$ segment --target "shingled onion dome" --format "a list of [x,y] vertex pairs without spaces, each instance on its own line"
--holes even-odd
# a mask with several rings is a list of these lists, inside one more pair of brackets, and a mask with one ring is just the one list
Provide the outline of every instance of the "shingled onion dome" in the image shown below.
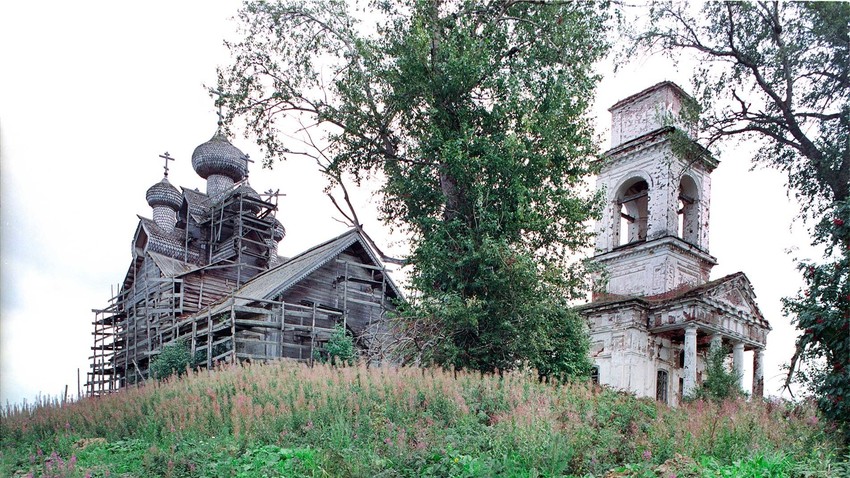
[[285,229],[281,222],[275,218],[271,218],[273,222],[273,230],[272,237],[266,240],[269,250],[269,268],[273,267],[277,265],[281,262],[280,258],[277,253],[278,249],[278,243],[285,237],[286,233]]
[[219,129],[210,140],[198,146],[192,154],[192,165],[197,174],[207,180],[207,194],[210,198],[214,198],[232,187],[234,183],[245,178],[247,171],[247,165],[245,155],[237,148],[231,144]]
[[282,223],[275,218],[273,220],[274,226],[273,235],[273,239],[277,242],[281,241],[286,235],[286,231]]
[[183,198],[176,188],[164,177],[162,180],[149,188],[146,192],[146,200],[153,210],[153,220],[160,228],[167,232],[172,232],[175,227],[177,219],[176,214],[182,204]]
[[[233,195],[240,195],[244,198],[249,198],[258,201],[262,201],[262,199],[258,192],[246,183],[243,183],[234,190]],[[253,201],[242,201],[242,207],[243,211],[250,212],[255,214],[259,212],[261,208],[260,203]]]

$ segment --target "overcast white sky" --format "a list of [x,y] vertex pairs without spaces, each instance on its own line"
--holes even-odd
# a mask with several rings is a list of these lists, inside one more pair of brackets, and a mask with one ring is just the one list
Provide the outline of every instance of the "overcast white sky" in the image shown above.
[[[151,217],[144,196],[147,188],[163,177],[160,155],[167,150],[175,159],[168,177],[173,184],[204,190],[204,182],[190,167],[192,149],[212,137],[216,123],[215,109],[203,86],[215,83],[215,67],[229,60],[221,40],[234,37],[237,1],[152,1],[137,3],[80,0],[53,2],[3,2],[0,8],[0,266],[0,403],[32,400],[37,394],[60,395],[66,384],[75,395],[78,367],[85,382],[92,328],[92,308],[105,307],[112,285],[122,281],[130,261],[130,243],[139,215]],[[772,171],[749,171],[750,145],[727,147],[713,176],[710,251],[720,261],[711,278],[743,270],[753,283],[762,310],[773,326],[766,355],[766,393],[778,394],[782,378],[780,367],[793,353],[794,330],[780,312],[780,298],[794,293],[801,283],[787,249],[797,247],[810,256],[809,241],[800,224],[791,229],[796,209],[787,196],[781,175]],[[290,256],[346,229],[332,218],[335,211],[322,193],[324,182],[310,162],[278,163],[271,172],[254,165],[249,178],[255,190],[281,189],[279,218],[288,230],[279,252]],[[603,149],[608,147],[609,105],[660,81],[673,79],[688,90],[689,71],[678,71],[666,61],[643,59],[601,82],[596,109]],[[262,156],[252,141],[237,136],[232,142],[256,160]],[[388,237],[373,219],[365,225],[384,246],[403,237]],[[374,206],[361,192],[361,215]],[[752,365],[748,354],[747,381]]]

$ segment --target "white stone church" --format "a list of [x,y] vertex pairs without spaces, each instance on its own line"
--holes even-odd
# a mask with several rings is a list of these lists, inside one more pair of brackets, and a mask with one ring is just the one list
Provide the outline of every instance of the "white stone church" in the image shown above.
[[[753,351],[753,396],[763,395],[763,354],[770,325],[759,310],[751,284],[742,271],[709,281],[711,268],[718,262],[709,252],[709,222],[711,174],[719,163],[705,150],[693,143],[698,154],[674,154],[673,143],[677,126],[667,125],[678,115],[688,95],[672,82],[663,82],[616,103],[609,110],[612,115],[612,144],[597,180],[597,187],[605,193],[605,210],[596,227],[597,238],[594,260],[605,268],[603,285],[593,296],[592,302],[580,308],[590,327],[594,379],[600,383],[674,405],[701,384],[709,349],[723,345],[731,348],[734,370],[743,373],[744,351]],[[687,125],[677,127],[691,136],[694,130]]]

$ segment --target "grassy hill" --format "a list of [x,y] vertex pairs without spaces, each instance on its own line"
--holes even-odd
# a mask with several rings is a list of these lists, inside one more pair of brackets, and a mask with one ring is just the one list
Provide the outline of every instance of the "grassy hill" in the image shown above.
[[0,476],[67,477],[253,477],[296,476],[432,477],[545,476],[669,477],[728,476],[838,476],[845,472],[837,448],[812,408],[787,404],[732,401],[720,404],[697,402],[676,409],[586,384],[547,385],[522,374],[507,374],[502,377],[432,369],[305,366],[287,361],[272,364],[236,366],[130,389],[108,396],[63,405],[44,403],[32,410],[6,410],[0,421]]

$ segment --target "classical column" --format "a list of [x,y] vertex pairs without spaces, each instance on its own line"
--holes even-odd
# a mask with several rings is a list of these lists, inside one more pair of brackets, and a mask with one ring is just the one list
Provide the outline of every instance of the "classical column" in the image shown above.
[[710,349],[712,352],[722,347],[722,336],[718,333],[716,333],[711,336]]
[[694,325],[690,325],[685,329],[684,350],[684,374],[683,395],[686,397],[692,395],[696,388],[697,354],[697,327]]
[[764,379],[763,375],[764,357],[763,358],[764,349],[758,348],[754,349],[753,360],[753,375],[752,396],[755,398],[759,398],[763,397],[764,389]]
[[738,378],[738,382],[739,386],[742,386],[743,379],[744,365],[743,363],[744,359],[744,344],[741,342],[735,342],[733,346],[733,370]]

